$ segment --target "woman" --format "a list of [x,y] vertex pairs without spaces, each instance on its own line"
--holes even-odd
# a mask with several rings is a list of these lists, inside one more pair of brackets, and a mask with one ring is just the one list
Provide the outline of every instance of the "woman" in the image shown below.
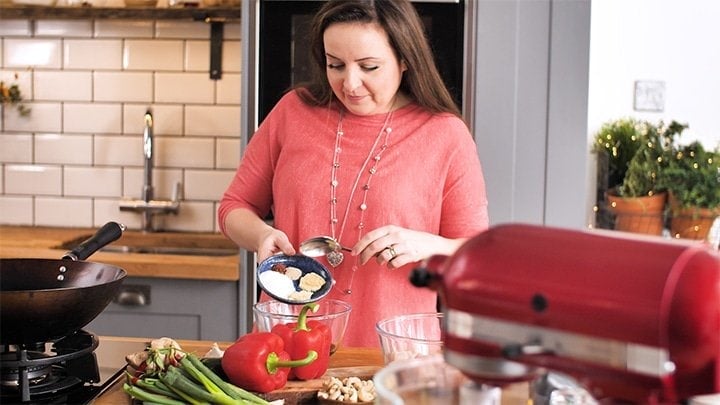
[[[345,346],[379,346],[374,326],[378,320],[398,314],[436,311],[436,296],[432,291],[413,287],[407,279],[414,263],[436,254],[452,254],[463,242],[488,227],[486,190],[475,144],[437,70],[418,15],[408,0],[340,0],[327,2],[314,17],[311,41],[313,60],[318,71],[313,82],[300,86],[282,97],[251,139],[235,176],[222,199],[218,217],[222,231],[242,248],[256,252],[260,261],[275,253],[294,254],[300,242],[313,236],[330,235],[353,251],[320,259],[331,271],[336,281],[329,297],[349,302],[353,306],[344,342]],[[272,227],[263,220],[271,210],[274,216]]]

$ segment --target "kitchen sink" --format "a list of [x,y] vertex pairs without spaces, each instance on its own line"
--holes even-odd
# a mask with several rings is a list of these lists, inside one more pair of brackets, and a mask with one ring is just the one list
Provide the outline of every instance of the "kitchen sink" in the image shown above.
[[[238,249],[236,245],[222,235],[209,233],[173,232],[155,232],[151,233],[138,231],[125,231],[118,240],[100,249],[101,252],[106,252],[144,254],[159,254],[205,256],[229,256],[238,254]],[[71,250],[91,236],[89,233],[61,244],[57,249]]]

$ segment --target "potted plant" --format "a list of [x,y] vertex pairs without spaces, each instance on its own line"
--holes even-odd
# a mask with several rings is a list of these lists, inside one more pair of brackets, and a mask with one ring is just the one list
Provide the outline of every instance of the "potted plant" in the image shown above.
[[614,216],[614,229],[631,232],[658,235],[662,234],[664,227],[664,213],[667,194],[659,180],[660,174],[667,164],[674,138],[688,126],[673,121],[667,126],[660,122],[657,126],[647,122],[640,122],[637,127],[640,144],[628,164],[622,183],[616,187],[608,190],[606,194],[608,209]]
[[660,181],[663,187],[669,191],[669,212],[671,233],[674,237],[681,238],[705,240],[714,221],[720,214],[720,149],[707,150],[697,141],[685,146],[673,146],[673,152],[661,174]]
[[610,191],[621,185],[625,177],[629,163],[641,144],[640,121],[630,117],[619,118],[604,123],[594,136],[592,151],[596,157],[597,178],[596,183],[597,208],[596,223],[599,228],[613,228],[613,216],[608,214],[606,194]]

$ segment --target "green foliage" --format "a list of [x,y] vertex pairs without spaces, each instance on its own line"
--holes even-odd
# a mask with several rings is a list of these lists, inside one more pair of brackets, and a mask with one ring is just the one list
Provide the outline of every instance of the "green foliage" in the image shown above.
[[640,122],[640,138],[641,144],[630,161],[622,183],[617,190],[619,195],[623,197],[634,197],[649,196],[665,190],[663,184],[659,179],[663,171],[667,166],[672,154],[676,136],[677,138],[688,125],[672,121],[669,125],[665,125],[661,122],[657,125],[646,122]]
[[600,155],[602,155],[608,160],[608,187],[612,188],[622,183],[630,161],[637,151],[641,144],[640,127],[640,122],[632,118],[623,118],[604,123],[595,135],[592,150]]
[[670,191],[682,207],[690,207],[711,208],[720,207],[720,150],[705,150],[699,142],[694,142],[686,146],[673,147],[673,154],[669,159],[667,166],[662,173],[660,181],[663,187]]

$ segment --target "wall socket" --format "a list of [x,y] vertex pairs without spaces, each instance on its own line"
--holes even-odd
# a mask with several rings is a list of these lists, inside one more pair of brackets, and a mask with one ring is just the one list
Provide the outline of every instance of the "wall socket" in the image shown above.
[[645,111],[660,112],[664,111],[665,97],[665,81],[645,81],[640,80],[635,81],[634,92],[634,110],[639,111]]

